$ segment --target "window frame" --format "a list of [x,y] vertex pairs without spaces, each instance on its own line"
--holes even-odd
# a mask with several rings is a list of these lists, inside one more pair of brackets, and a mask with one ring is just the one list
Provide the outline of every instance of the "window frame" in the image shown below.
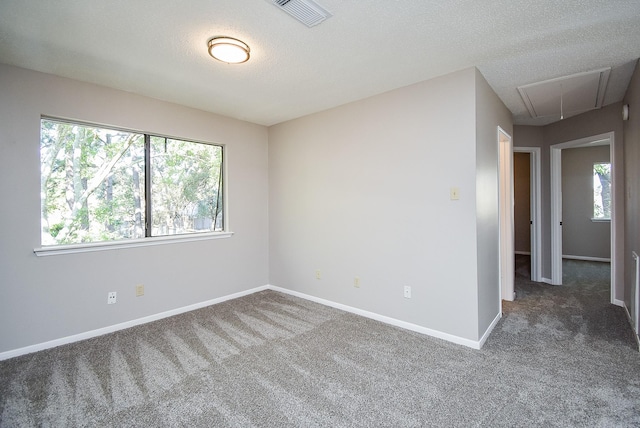
[[[188,242],[229,238],[234,234],[229,228],[227,178],[227,146],[223,144],[191,139],[135,129],[92,122],[41,115],[39,123],[41,128],[42,121],[49,120],[73,125],[107,129],[131,133],[141,134],[146,142],[150,138],[155,137],[220,147],[222,151],[221,155],[222,201],[222,231],[216,231],[185,233],[172,235],[146,236],[141,238],[137,238],[80,243],[66,244],[44,245],[40,242],[40,246],[33,249],[36,256],[47,256],[63,254],[69,254],[151,246]],[[145,147],[145,169],[150,168],[148,157],[150,153]],[[39,236],[41,240],[42,224],[39,224]],[[145,223],[149,220],[145,215]]]
[[[593,180],[593,176],[595,175],[595,165],[608,164],[611,172],[611,161],[593,161],[591,170],[592,176],[591,205],[591,221],[595,223],[602,222],[611,222],[611,216],[607,217],[595,217],[595,208],[596,204],[595,193],[595,184]],[[609,185],[611,192],[611,181]]]

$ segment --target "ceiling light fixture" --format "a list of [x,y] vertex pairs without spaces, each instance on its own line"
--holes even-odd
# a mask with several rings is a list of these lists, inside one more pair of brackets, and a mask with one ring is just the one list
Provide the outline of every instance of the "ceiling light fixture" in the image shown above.
[[249,60],[250,54],[250,49],[248,45],[240,40],[234,38],[223,36],[215,37],[209,40],[208,45],[208,49],[209,53],[213,58],[225,63],[234,64],[243,63]]

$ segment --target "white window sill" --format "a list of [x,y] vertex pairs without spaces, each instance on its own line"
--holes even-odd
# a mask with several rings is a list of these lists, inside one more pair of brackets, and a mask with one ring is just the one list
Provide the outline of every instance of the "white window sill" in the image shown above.
[[123,248],[131,248],[160,245],[175,243],[190,242],[215,239],[228,238],[232,236],[234,232],[207,232],[203,233],[199,233],[153,237],[137,239],[78,244],[47,246],[34,249],[34,253],[39,257],[65,254],[69,254],[111,250]]
[[608,218],[591,218],[591,221],[594,222],[609,222],[612,220]]

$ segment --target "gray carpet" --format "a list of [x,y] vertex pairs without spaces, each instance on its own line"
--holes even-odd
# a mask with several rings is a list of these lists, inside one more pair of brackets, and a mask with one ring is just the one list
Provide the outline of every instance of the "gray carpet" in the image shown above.
[[608,277],[586,265],[565,269],[574,276],[562,288],[528,282],[522,275],[523,266],[518,266],[517,302],[505,305],[505,314],[482,350],[478,351],[403,330],[283,294],[267,291],[105,336],[0,362],[0,426],[102,426],[359,427],[640,426],[640,357],[623,310],[608,304]]

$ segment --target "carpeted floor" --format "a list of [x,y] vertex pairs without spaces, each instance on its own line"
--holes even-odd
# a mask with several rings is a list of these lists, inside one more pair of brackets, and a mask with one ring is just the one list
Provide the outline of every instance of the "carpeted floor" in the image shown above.
[[529,282],[522,273],[525,268],[519,260],[517,285],[518,301],[504,304],[505,314],[482,350],[478,351],[400,329],[283,294],[267,291],[105,336],[0,362],[0,426],[77,426],[336,427],[415,427],[640,426],[640,357],[623,309],[608,304],[608,274],[587,263],[566,267],[566,286],[556,287]]

